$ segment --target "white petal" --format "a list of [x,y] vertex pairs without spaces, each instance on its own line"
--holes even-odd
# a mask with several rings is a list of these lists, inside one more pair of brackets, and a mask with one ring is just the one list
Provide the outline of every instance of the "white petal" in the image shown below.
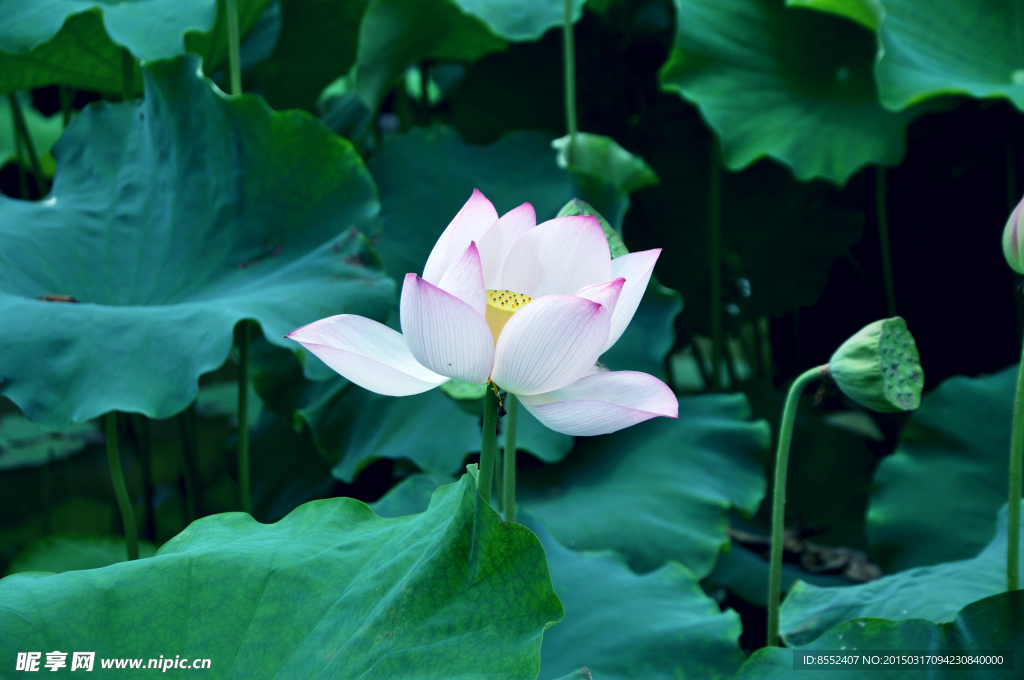
[[486,381],[491,372],[494,355],[493,338],[483,316],[457,297],[410,273],[404,281],[400,305],[401,326],[410,350],[418,362],[437,373],[466,382],[479,384]]
[[486,292],[482,273],[480,256],[475,242],[471,242],[461,256],[455,260],[441,279],[437,286],[465,302],[482,316],[486,309]]
[[610,333],[605,350],[613,346],[628,326],[637,309],[646,290],[652,273],[662,249],[649,250],[626,254],[612,260],[611,264],[613,276],[625,278],[625,282],[612,316]]
[[491,377],[501,388],[517,394],[535,394],[551,391],[570,384],[580,378],[594,365],[604,346],[610,324],[610,311],[599,303],[572,296],[553,295],[541,298],[528,304],[510,318],[500,334],[495,350],[494,370]]
[[575,436],[591,436],[611,433],[657,416],[678,418],[678,401],[670,388],[661,381],[647,374],[629,371],[593,373],[564,388],[543,394],[519,397],[523,404],[535,417],[552,430]]
[[392,396],[406,396],[420,393],[447,382],[448,378],[426,368],[416,361],[401,334],[382,324],[360,316],[343,314],[321,319],[293,331],[285,336],[298,342],[351,382],[375,393]]
[[508,254],[521,237],[536,226],[536,215],[533,206],[527,202],[504,214],[488,231],[479,242],[480,253],[486,289],[495,290],[501,289],[501,271]]
[[498,219],[497,213],[490,201],[475,188],[470,198],[441,235],[431,252],[425,265],[422,278],[436,286],[453,262],[463,253],[470,243],[475,241],[479,243],[484,234]]
[[554,219],[539,225],[522,236],[511,250],[503,265],[501,277],[501,288],[536,298],[552,294],[574,295],[582,287],[612,280],[611,259],[606,237],[597,219],[592,216],[573,216]]
[[621,277],[611,281],[582,288],[576,294],[577,297],[581,297],[598,303],[607,308],[614,319],[614,311],[617,306],[617,302],[620,296],[625,283],[625,279]]

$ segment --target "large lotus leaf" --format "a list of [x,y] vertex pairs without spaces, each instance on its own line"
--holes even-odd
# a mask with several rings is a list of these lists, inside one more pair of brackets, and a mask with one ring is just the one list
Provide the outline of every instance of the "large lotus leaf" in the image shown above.
[[13,576],[0,581],[0,650],[5,658],[14,658],[18,650],[93,649],[98,657],[199,657],[211,659],[210,677],[224,678],[316,677],[405,678],[497,677],[533,680],[539,671],[541,636],[546,627],[562,618],[562,608],[552,588],[542,546],[526,527],[504,523],[481,503],[470,480],[437,491],[426,513],[399,519],[381,519],[359,501],[341,498],[305,504],[274,525],[262,525],[241,512],[203,518],[163,546],[156,557],[99,569],[52,575]]
[[674,49],[661,74],[662,85],[696,104],[720,139],[725,164],[732,169],[740,169],[767,155],[788,166],[799,179],[822,177],[841,184],[866,164],[897,164],[904,155],[904,130],[912,113],[892,113],[878,104],[872,70],[875,52],[874,35],[851,22],[821,13],[787,10],[780,0],[676,0],[677,31]]
[[995,374],[974,378],[956,376],[943,382],[924,399],[907,424],[897,451],[879,464],[867,517],[868,536],[876,559],[888,572],[975,556],[996,533],[995,515],[999,507],[1006,502],[1010,441],[1017,366]]
[[878,29],[884,15],[884,11],[880,0],[786,0],[786,5],[790,7],[803,7],[835,14],[857,22],[874,31]]
[[[1024,589],[992,596],[965,606],[950,623],[938,623],[917,619],[894,621],[879,619],[859,619],[835,628],[799,651],[813,652],[820,649],[826,655],[839,650],[896,654],[975,654],[991,651],[1016,652],[1014,663],[1019,675],[1020,651],[1024,646]],[[795,673],[795,650],[769,647],[758,650],[749,658],[737,676],[737,680],[779,680],[797,677],[809,680],[830,680],[846,676],[835,666],[804,668]],[[925,677],[938,680],[957,678],[992,679],[1013,677],[1014,673],[1007,668],[942,666],[941,662],[930,668],[896,667],[880,664],[873,667],[862,665],[850,669],[852,676],[869,680],[893,680],[910,677]]]
[[[0,328],[2,393],[21,406],[27,417],[41,425],[64,426],[117,409],[163,418],[182,410],[196,397],[198,376],[222,365],[232,344],[232,327],[242,319],[256,319],[272,342],[288,347],[284,334],[312,320],[343,312],[382,318],[394,292],[393,283],[380,273],[379,260],[358,228],[375,230],[378,205],[373,182],[351,145],[299,111],[274,114],[256,97],[224,99],[197,72],[198,58],[187,57],[146,67],[147,96],[141,104],[94,105],[77,117],[55,149],[59,165],[52,192],[43,202],[31,203],[0,197]],[[310,359],[306,370],[312,375],[329,375],[326,365]],[[57,294],[74,297],[80,303],[39,301],[38,297]]]
[[[122,92],[122,48],[126,49],[139,60],[164,59],[182,54],[187,50],[203,55],[208,70],[227,58],[227,44],[224,10],[216,0],[129,0],[115,3],[98,0],[1,0],[0,13],[4,18],[0,34],[0,93],[29,89],[55,83],[70,85],[77,88],[114,92]],[[239,26],[243,36],[253,25],[271,0],[239,0]]]
[[[740,629],[739,617],[732,611],[723,612],[703,591],[691,571],[674,561],[649,574],[636,575],[619,555],[611,551],[581,552],[566,549],[529,510],[520,513],[520,521],[536,533],[545,549],[554,587],[565,609],[565,620],[544,634],[540,679],[552,680],[585,666],[601,680],[668,680],[683,677],[732,678],[744,658],[737,645]],[[383,516],[401,516],[423,511],[434,488],[451,481],[437,476],[413,475],[394,488],[370,508]]]
[[[14,557],[8,569],[8,574],[27,572],[38,572],[61,573],[68,571],[102,568],[128,559],[125,539],[106,536],[90,536],[70,534],[48,536],[33,542]],[[142,540],[139,545],[139,554],[141,558],[152,557],[156,552],[156,546]]]
[[368,5],[367,0],[281,0],[281,29],[280,36],[270,58],[256,66],[260,92],[274,109],[298,108],[311,109],[324,87],[349,70],[355,61],[360,23]]
[[614,549],[621,553],[638,573],[652,571],[672,559],[684,564],[701,579],[710,572],[721,549],[728,544],[729,511],[734,506],[747,513],[755,512],[765,492],[765,480],[758,459],[770,443],[770,430],[764,421],[751,422],[748,402],[742,394],[681,398],[678,420],[658,418],[610,435],[580,439],[571,457],[556,465],[519,471],[519,485],[521,502],[540,517],[561,542],[574,549]]
[[937,3],[926,0],[884,0],[885,18],[879,30],[879,56],[876,70],[880,99],[884,105],[894,110],[899,110],[930,97],[949,94],[962,94],[977,98],[999,97],[1008,99],[1019,109],[1024,110],[1024,3],[1020,0],[953,0]]
[[855,618],[872,617],[895,620],[908,619],[925,619],[937,622],[952,621],[959,610],[972,602],[1006,590],[1007,515],[1005,506],[1000,513],[998,533],[993,541],[973,559],[915,568],[866,583],[847,587],[820,587],[801,582],[794,586],[784,601],[781,613],[781,630],[788,644],[801,645],[815,639],[838,624]]

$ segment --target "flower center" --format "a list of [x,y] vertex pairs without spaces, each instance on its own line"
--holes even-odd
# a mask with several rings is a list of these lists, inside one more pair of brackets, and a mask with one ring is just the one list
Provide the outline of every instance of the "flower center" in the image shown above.
[[492,333],[493,338],[496,343],[503,327],[515,312],[521,309],[527,304],[534,300],[529,296],[505,290],[487,290],[487,305],[485,315],[485,319]]

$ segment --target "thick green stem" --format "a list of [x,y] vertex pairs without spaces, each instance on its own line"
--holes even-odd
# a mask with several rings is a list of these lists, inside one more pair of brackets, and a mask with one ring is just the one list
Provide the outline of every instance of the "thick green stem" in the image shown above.
[[567,156],[569,164],[574,163],[576,140],[578,131],[576,105],[575,62],[574,35],[572,19],[574,0],[564,0],[563,45],[565,108],[567,128],[570,139]]
[[497,444],[496,437],[496,430],[498,415],[498,397],[492,384],[489,384],[485,397],[483,420],[481,451],[479,470],[479,480],[478,487],[484,499],[489,505],[491,501]]
[[108,412],[105,417],[105,427],[107,456],[113,485],[123,522],[129,560],[138,560],[138,545],[134,515],[127,489],[121,464],[118,445],[117,421],[115,412]]
[[890,247],[889,242],[886,191],[887,193],[886,171],[884,167],[878,166],[876,170],[876,219],[878,228],[883,270],[883,275],[887,304],[888,316],[893,318],[897,315],[894,289]]
[[226,15],[229,44],[229,62],[231,91],[231,95],[240,95],[242,91],[241,78],[240,51],[240,36],[237,0],[226,0]]
[[122,93],[123,101],[131,101],[134,97],[134,80],[135,60],[131,53],[126,49],[122,48],[121,54],[122,60]]
[[828,370],[826,365],[807,370],[795,380],[787,395],[778,432],[778,446],[775,467],[772,512],[772,525],[768,601],[768,646],[779,646],[779,608],[781,596],[781,581],[787,470],[795,417],[801,394],[807,385],[815,379],[825,377]]
[[24,115],[15,92],[8,95],[13,117],[16,135],[23,145],[27,153],[30,164],[32,168],[40,195],[43,195],[43,174],[38,156],[33,142],[29,133]]
[[247,320],[243,320],[239,345],[238,404],[238,467],[240,494],[240,502],[242,511],[251,514],[251,495],[249,450],[248,403],[249,371],[249,351],[251,332],[251,323]]
[[1007,544],[1007,589],[1011,591],[1019,588],[1020,533],[1022,486],[1022,468],[1024,468],[1024,352],[1022,352],[1022,358],[1019,368],[1013,419],[1009,471],[1008,537]]
[[712,338],[712,390],[721,390],[722,384],[720,372],[723,358],[723,339],[721,269],[720,213],[721,203],[721,169],[717,141],[712,137],[709,178],[709,262],[711,330]]
[[507,412],[505,430],[504,466],[502,496],[506,522],[516,522],[516,470],[517,430],[519,406],[518,399],[510,392],[506,398],[506,408]]

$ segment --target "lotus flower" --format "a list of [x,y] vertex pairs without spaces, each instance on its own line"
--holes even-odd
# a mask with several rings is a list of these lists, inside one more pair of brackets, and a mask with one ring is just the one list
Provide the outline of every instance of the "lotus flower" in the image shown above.
[[400,303],[401,333],[367,318],[351,315],[335,315],[304,326],[287,334],[349,380],[366,389],[383,395],[404,396],[428,391],[451,379],[477,384],[491,382],[520,399],[522,404],[547,427],[564,434],[589,436],[613,432],[657,416],[677,417],[678,403],[669,387],[651,375],[630,371],[608,371],[597,360],[619,339],[636,311],[661,249],[627,254],[612,260],[607,240],[597,219],[591,216],[560,217],[537,225],[534,208],[527,202],[499,218],[491,202],[476,190],[437,241],[424,267],[422,278],[411,272],[405,276]]

